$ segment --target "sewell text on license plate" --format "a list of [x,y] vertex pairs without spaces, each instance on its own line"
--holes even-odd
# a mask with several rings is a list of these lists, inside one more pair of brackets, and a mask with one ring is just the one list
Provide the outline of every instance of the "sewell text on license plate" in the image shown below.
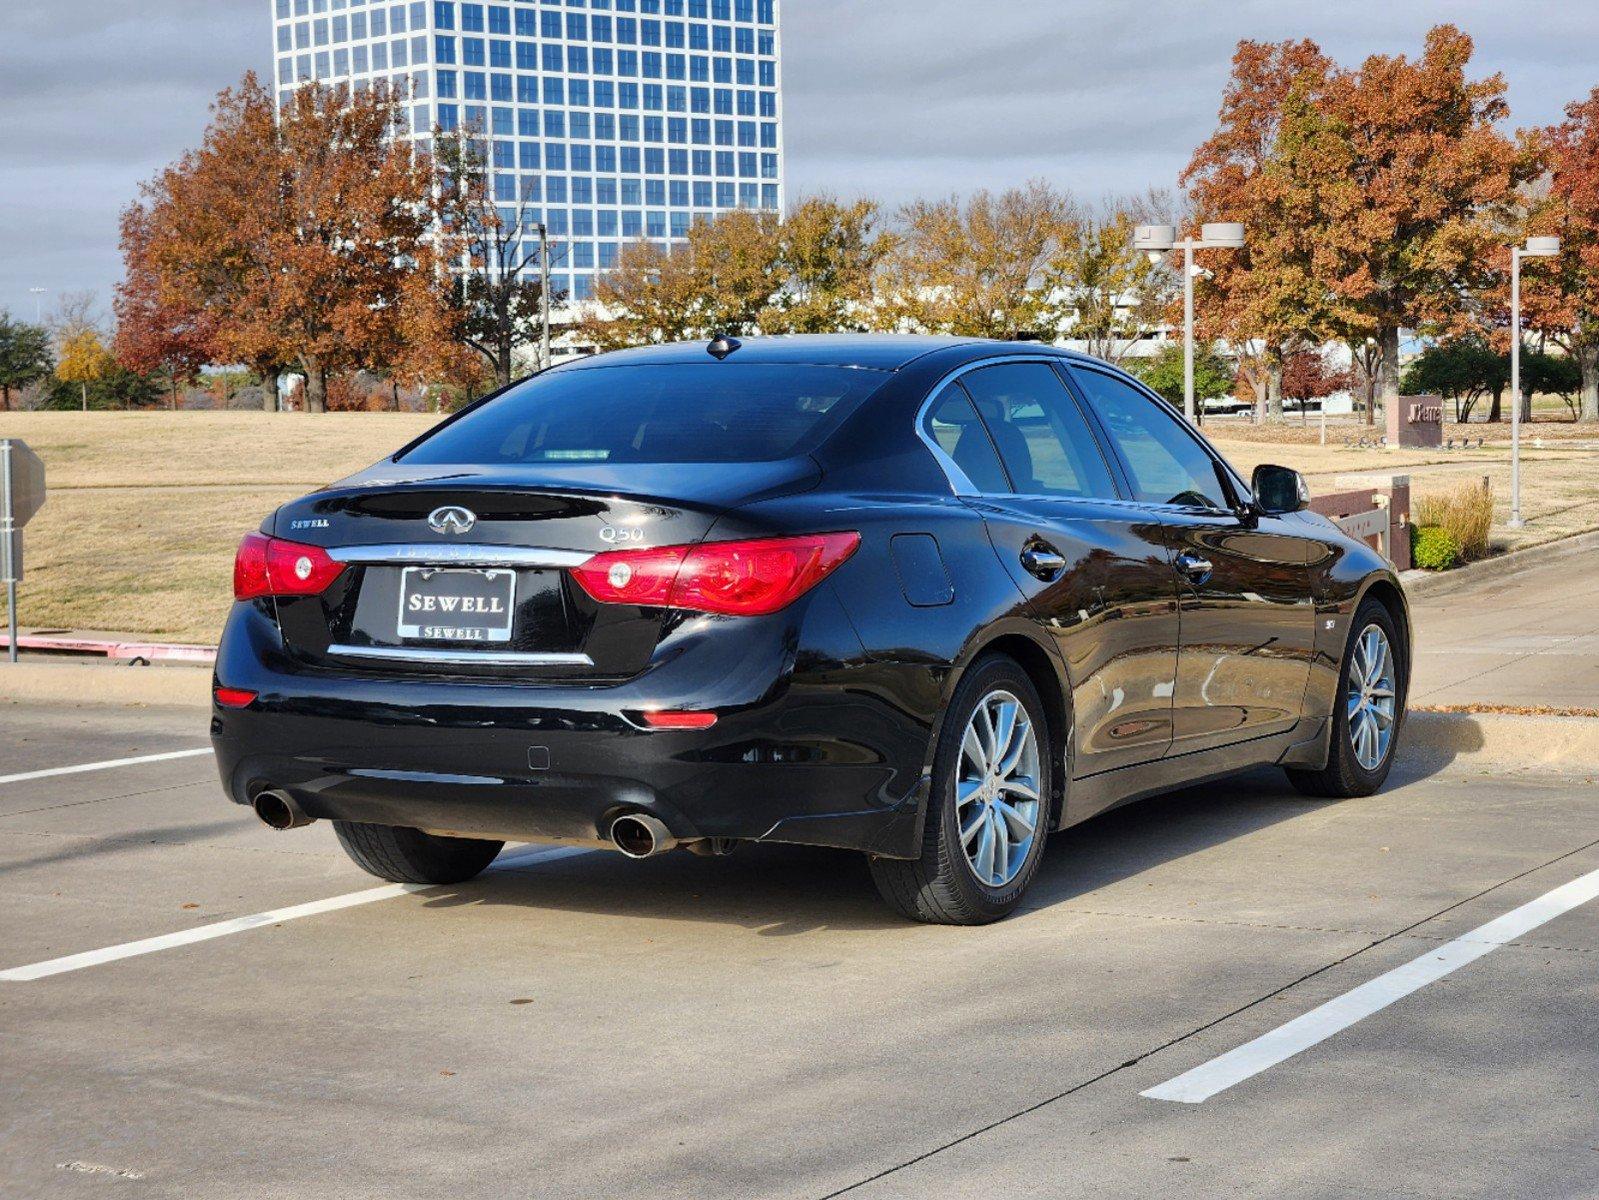
[[460,642],[504,643],[511,641],[516,579],[515,570],[444,569],[429,567],[408,567],[402,573],[397,634],[401,639]]

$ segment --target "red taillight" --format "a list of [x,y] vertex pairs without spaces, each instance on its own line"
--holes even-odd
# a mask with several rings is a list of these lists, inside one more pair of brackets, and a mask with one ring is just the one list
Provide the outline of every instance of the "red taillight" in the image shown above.
[[608,551],[597,555],[573,570],[574,577],[589,595],[600,602],[674,608],[726,615],[751,616],[775,613],[805,594],[852,555],[860,543],[859,533],[848,532],[637,550]]
[[642,714],[643,723],[650,728],[664,730],[698,730],[713,727],[717,722],[717,713],[705,711],[649,711]]
[[217,686],[214,690],[214,696],[217,703],[223,707],[234,708],[246,708],[257,699],[258,693],[250,690]]
[[306,596],[320,594],[343,572],[344,564],[335,561],[323,549],[252,533],[243,539],[237,553],[234,568],[234,594],[237,601],[267,596]]

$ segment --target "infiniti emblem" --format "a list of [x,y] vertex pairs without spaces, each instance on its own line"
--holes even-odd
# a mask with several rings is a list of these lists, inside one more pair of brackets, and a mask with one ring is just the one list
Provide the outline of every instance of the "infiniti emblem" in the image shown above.
[[442,534],[464,535],[474,527],[477,519],[476,514],[463,506],[444,506],[433,511],[428,518],[428,524],[435,531]]

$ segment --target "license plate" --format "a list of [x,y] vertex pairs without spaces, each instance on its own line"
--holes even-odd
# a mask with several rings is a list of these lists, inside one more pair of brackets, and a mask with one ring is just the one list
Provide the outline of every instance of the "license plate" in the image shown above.
[[401,639],[471,643],[503,643],[510,642],[517,573],[512,570],[477,570],[407,567],[402,574],[397,632]]

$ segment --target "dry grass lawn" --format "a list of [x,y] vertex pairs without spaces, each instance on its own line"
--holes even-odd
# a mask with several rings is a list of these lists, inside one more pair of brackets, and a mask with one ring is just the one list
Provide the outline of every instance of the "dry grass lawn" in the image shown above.
[[[280,503],[375,462],[426,429],[437,418],[411,414],[93,413],[0,413],[0,436],[25,439],[46,461],[51,497],[27,531],[27,577],[21,590],[24,628],[116,631],[191,642],[214,643],[229,604],[232,555],[238,541]],[[1479,450],[1444,452],[1357,450],[1316,444],[1316,428],[1273,431],[1216,422],[1206,432],[1245,474],[1258,462],[1277,461],[1304,471],[1317,491],[1345,490],[1347,475],[1409,474],[1419,495],[1489,476],[1496,494],[1494,545],[1529,544],[1599,526],[1599,438],[1574,437],[1571,427],[1535,428],[1526,445],[1522,467],[1527,528],[1514,534],[1502,527],[1507,513],[1508,451],[1502,440]],[[1535,435],[1560,432],[1537,448]]]
[[93,413],[0,413],[0,437],[23,438],[46,462],[49,498],[24,535],[27,560],[20,600],[23,628],[116,631],[204,644],[215,642],[231,600],[232,556],[239,540],[281,503],[373,463],[425,430],[437,418],[411,414]]

